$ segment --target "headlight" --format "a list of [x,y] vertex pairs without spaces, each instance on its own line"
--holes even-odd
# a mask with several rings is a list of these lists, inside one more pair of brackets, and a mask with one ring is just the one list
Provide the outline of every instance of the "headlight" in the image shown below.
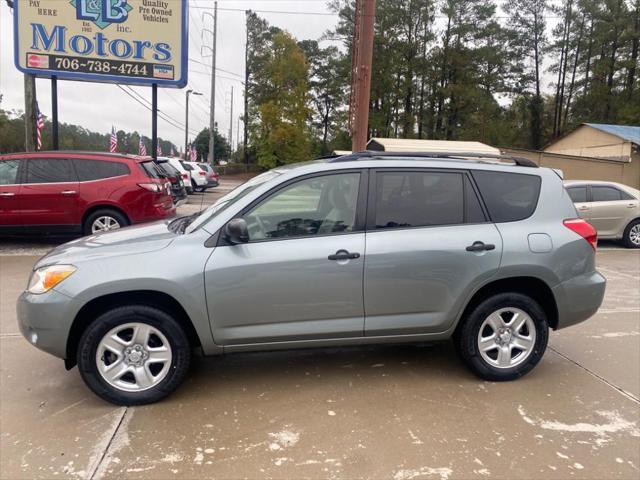
[[77,270],[73,265],[53,265],[40,268],[34,271],[31,277],[27,291],[33,294],[41,294],[48,291],[60,283]]

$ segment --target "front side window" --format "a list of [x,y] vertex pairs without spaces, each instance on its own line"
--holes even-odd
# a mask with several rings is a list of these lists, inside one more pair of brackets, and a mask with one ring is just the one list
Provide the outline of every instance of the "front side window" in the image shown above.
[[249,226],[250,241],[277,239],[352,232],[355,228],[358,192],[360,173],[345,173],[308,178],[297,182],[281,189],[243,216]]
[[464,223],[465,210],[464,205],[464,177],[462,173],[415,171],[417,172],[376,172],[376,195],[375,228],[380,229],[460,224]]
[[64,159],[29,159],[27,162],[27,168],[26,183],[31,184],[61,183],[70,182],[77,182],[77,178],[71,161]]
[[17,178],[17,174],[20,162],[20,160],[6,160],[4,161],[0,161],[0,185],[10,185],[18,183]]
[[579,187],[572,187],[567,189],[568,194],[574,203],[582,203],[587,202],[587,190],[586,186],[581,186]]
[[618,201],[623,200],[622,192],[616,188],[604,186],[591,186],[592,193],[592,202],[601,202]]
[[117,162],[98,160],[76,159],[73,162],[80,181],[91,181],[127,175],[131,172],[126,164]]

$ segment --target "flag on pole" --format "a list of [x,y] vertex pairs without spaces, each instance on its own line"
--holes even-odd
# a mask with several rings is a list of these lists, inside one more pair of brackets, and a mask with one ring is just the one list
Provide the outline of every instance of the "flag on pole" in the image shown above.
[[176,153],[173,147],[173,146],[172,144],[170,153],[171,157],[176,157]]
[[42,132],[44,125],[44,118],[41,112],[37,103],[36,104],[36,122],[37,142],[36,149],[41,151],[42,147]]
[[139,143],[139,155],[142,156],[147,156],[147,153],[145,144],[142,136],[140,136]]
[[158,142],[157,149],[157,156],[159,157],[163,156],[161,147],[159,143]]
[[192,143],[190,155],[190,159],[192,162],[196,162],[198,156],[197,151],[195,147]]
[[110,153],[116,153],[117,151],[117,136],[115,130],[115,129],[112,125],[112,129],[110,137],[110,150],[109,148]]

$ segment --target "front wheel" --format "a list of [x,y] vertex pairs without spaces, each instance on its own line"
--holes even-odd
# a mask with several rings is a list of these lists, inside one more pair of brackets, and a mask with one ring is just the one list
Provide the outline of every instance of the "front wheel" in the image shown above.
[[640,248],[640,218],[631,222],[626,228],[623,235],[623,242],[627,248]]
[[86,384],[99,396],[109,402],[119,405],[137,405],[153,403],[167,396],[177,388],[186,376],[191,361],[191,348],[185,332],[173,318],[163,311],[144,305],[131,305],[117,308],[101,315],[86,329],[79,342],[77,360],[80,373]]
[[540,360],[545,352],[548,340],[548,324],[545,312],[536,301],[525,295],[518,293],[504,293],[489,297],[472,310],[458,329],[454,338],[458,353],[470,369],[481,378],[492,381],[504,381],[517,379],[532,370]]

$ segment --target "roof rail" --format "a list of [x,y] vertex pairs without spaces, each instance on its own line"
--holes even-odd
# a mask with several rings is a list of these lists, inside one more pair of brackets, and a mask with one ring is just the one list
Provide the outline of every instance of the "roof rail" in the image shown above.
[[411,157],[425,159],[439,159],[462,160],[468,159],[489,160],[495,160],[499,161],[503,160],[512,161],[515,165],[525,167],[538,168],[538,164],[527,158],[508,155],[467,152],[391,152],[364,151],[328,159],[329,163],[347,162],[350,161],[392,158],[402,158]]

